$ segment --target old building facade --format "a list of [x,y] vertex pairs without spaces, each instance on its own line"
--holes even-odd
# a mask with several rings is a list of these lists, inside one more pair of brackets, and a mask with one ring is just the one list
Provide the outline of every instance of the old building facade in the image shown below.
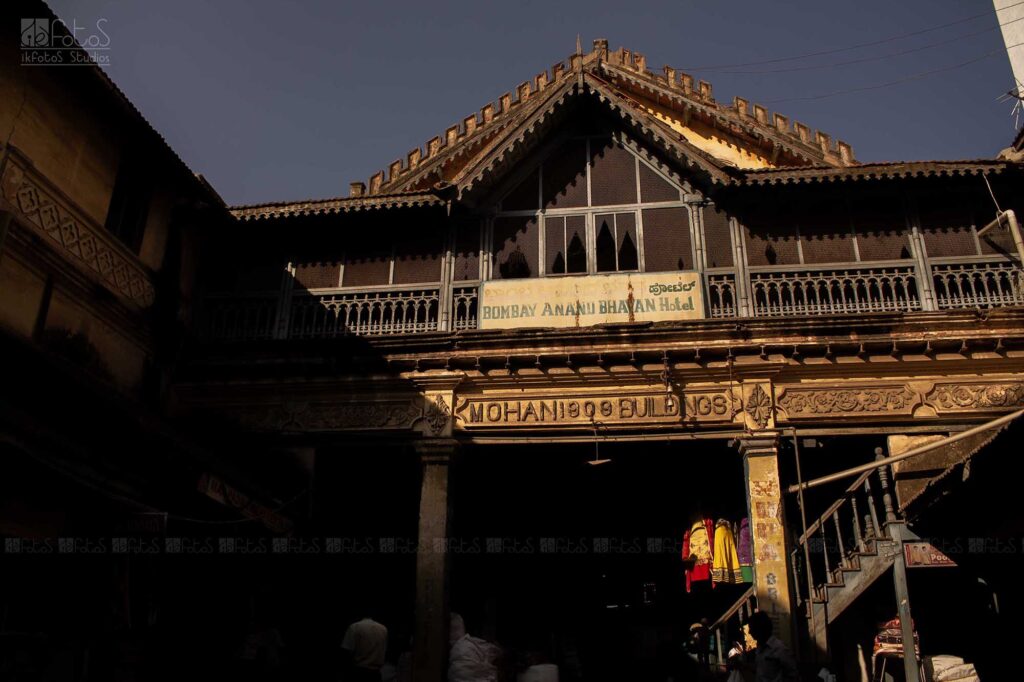
[[[906,562],[896,556],[948,473],[975,455],[997,457],[995,431],[970,430],[1024,408],[1024,287],[1014,233],[1022,166],[1010,160],[859,163],[849,145],[744,100],[718,103],[709,84],[668,68],[654,74],[641,55],[598,40],[445,131],[339,198],[229,208],[178,160],[98,69],[5,75],[0,129],[12,129],[2,152],[4,341],[62,371],[68,355],[86,368],[76,386],[110,392],[126,414],[88,417],[78,453],[40,395],[4,428],[7,441],[33,456],[76,462],[75,475],[134,481],[122,494],[180,517],[203,516],[210,498],[277,537],[352,535],[371,539],[373,559],[332,557],[351,593],[368,584],[410,619],[416,680],[444,677],[450,610],[470,611],[487,634],[514,640],[523,612],[566,615],[546,602],[568,593],[598,610],[657,608],[657,592],[673,594],[679,609],[613,626],[658,633],[707,616],[720,642],[754,608],[765,611],[802,658],[855,668],[856,653],[843,649],[844,616],[871,602],[900,615],[892,590],[906,589]],[[664,552],[659,535],[679,541],[695,520],[730,515],[750,519],[752,581],[686,600],[679,547]],[[915,460],[865,470],[830,487],[801,488],[801,482],[924,445],[939,444],[914,477]],[[135,425],[114,450],[142,447],[154,461],[89,459],[120,418]],[[74,87],[109,109],[56,130]],[[621,577],[622,597],[577,585],[589,572]],[[564,665],[570,641],[594,636],[583,624],[552,630]],[[41,532],[26,502],[7,536]],[[616,565],[615,534],[637,539],[629,568]],[[307,486],[298,471],[310,477],[308,511],[284,504]],[[577,550],[586,556],[571,566],[542,562]],[[582,664],[585,679],[601,679],[594,654]],[[398,538],[414,542],[410,553],[381,548]],[[514,595],[516,579],[544,599]],[[535,563],[496,568],[486,555],[504,560]],[[499,491],[501,482],[521,485],[513,497]],[[619,511],[590,520],[609,504]]]

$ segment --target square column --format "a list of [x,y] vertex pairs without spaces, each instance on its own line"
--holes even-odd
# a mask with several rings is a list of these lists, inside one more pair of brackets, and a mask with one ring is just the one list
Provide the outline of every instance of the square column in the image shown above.
[[790,550],[787,541],[783,501],[778,468],[778,436],[774,433],[764,433],[739,439],[739,450],[744,460],[754,564],[755,588],[758,610],[768,613],[774,624],[774,633],[793,650],[794,617],[789,576]]
[[413,679],[417,682],[441,682],[445,679],[449,645],[449,566],[447,548],[449,528],[449,477],[450,465],[458,445],[451,439],[433,439],[415,443],[415,448],[421,458],[422,472],[416,567],[416,593],[415,630],[413,660]]

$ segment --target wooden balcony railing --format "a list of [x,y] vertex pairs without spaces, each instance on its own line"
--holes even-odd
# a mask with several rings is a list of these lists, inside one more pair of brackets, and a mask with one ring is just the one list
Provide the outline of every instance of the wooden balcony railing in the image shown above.
[[767,269],[752,271],[750,276],[751,308],[754,316],[775,317],[781,316],[913,311],[922,309],[914,267],[910,265],[812,269],[808,268]]
[[321,338],[345,335],[386,335],[430,332],[439,330],[439,287],[407,289],[386,289],[357,292],[317,293],[292,294],[287,330],[289,338]]
[[1012,262],[1005,260],[988,260],[976,262],[936,263],[932,265],[932,273],[937,304],[940,309],[984,308],[1019,305],[1024,305],[1024,272]]
[[451,323],[451,328],[455,330],[476,329],[478,321],[478,284],[468,284],[454,287],[453,291],[452,304],[450,311]]
[[277,292],[268,293],[238,294],[214,294],[207,296],[203,303],[204,331],[207,339],[222,341],[236,341],[274,338],[278,318],[279,296]]
[[[752,269],[748,282],[738,281],[734,271],[713,271],[704,274],[707,317],[717,319],[743,316],[768,317],[870,313],[1024,305],[1024,272],[1009,260],[969,258],[965,261],[931,263],[932,292],[919,292],[918,268],[905,262],[873,264],[869,267],[763,267]],[[275,338],[328,338],[345,335],[393,335],[477,329],[479,282],[463,282],[451,288],[446,296],[439,285],[373,287],[364,289],[316,289],[286,294],[283,298],[275,292],[236,295],[220,294],[208,296],[204,304],[206,337],[219,340]],[[741,301],[741,283],[745,285],[747,300]]]
[[706,275],[708,314],[710,318],[719,318],[734,317],[738,315],[736,280],[735,273],[710,273]]
[[440,287],[436,286],[416,287],[381,287],[363,290],[319,290],[296,292],[285,298],[285,306],[277,292],[247,295],[216,294],[206,297],[203,314],[206,337],[211,340],[226,341],[275,338],[303,339],[328,338],[349,335],[388,335],[413,334],[447,330],[475,329],[477,324],[477,285],[454,287],[450,307],[442,314]]

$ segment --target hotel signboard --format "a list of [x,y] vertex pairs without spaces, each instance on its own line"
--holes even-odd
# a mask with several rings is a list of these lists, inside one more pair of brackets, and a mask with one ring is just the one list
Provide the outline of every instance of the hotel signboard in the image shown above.
[[700,276],[695,272],[638,273],[484,281],[480,288],[479,329],[506,329],[530,327],[583,327],[606,323],[672,321],[704,318],[704,310]]

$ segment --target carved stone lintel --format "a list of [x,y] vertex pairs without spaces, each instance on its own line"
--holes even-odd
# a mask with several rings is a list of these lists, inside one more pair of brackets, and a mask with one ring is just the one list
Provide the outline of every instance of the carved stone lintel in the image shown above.
[[823,416],[861,416],[874,414],[887,415],[910,415],[917,404],[917,394],[906,385],[873,387],[847,388],[824,387],[826,388],[796,387],[784,389],[778,401],[778,406],[785,411],[787,420],[808,419]]
[[409,429],[415,421],[423,416],[423,411],[414,399],[370,403],[294,403],[259,405],[250,406],[233,411],[235,418],[245,426],[258,431],[302,431],[306,432],[381,429]]
[[997,382],[957,383],[937,383],[925,396],[925,403],[935,409],[937,413],[990,411],[1004,409],[1018,409],[1024,406],[1024,382],[1014,381],[995,381]]

